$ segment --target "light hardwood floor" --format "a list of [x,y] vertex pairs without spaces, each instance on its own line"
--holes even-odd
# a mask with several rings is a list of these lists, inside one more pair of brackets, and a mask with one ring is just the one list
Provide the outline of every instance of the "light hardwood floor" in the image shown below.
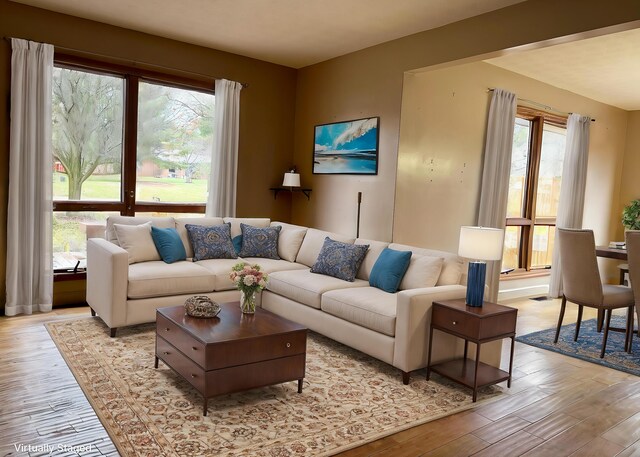
[[[416,427],[342,453],[344,457],[369,456],[473,456],[482,457],[513,456],[640,456],[640,378],[547,351],[516,343],[514,381],[504,397],[492,403]],[[87,307],[56,310],[52,313],[0,319],[0,456],[39,455],[16,451],[14,444],[66,444],[72,446],[92,444],[92,452],[81,455],[117,455],[117,452],[42,324],[49,321],[90,315]],[[554,326],[557,321],[559,302],[524,300],[509,304],[519,309],[518,335]],[[564,323],[576,321],[576,307],[569,304]],[[585,320],[596,316],[591,310],[585,310]],[[503,364],[507,362],[506,343]]]

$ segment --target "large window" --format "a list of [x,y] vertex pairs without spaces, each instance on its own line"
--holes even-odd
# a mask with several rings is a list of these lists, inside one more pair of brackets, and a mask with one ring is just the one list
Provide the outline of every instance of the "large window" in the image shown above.
[[110,214],[133,215],[137,213],[154,214],[173,213],[204,214],[208,190],[208,179],[211,162],[214,102],[212,83],[187,80],[173,76],[135,70],[113,65],[56,55],[56,65],[53,76],[52,133],[53,140],[52,161],[54,207],[53,239],[54,243],[54,268],[59,270],[85,266],[87,231],[103,223]]
[[557,210],[559,197],[566,136],[566,119],[525,108],[519,107],[515,125],[508,199],[507,216],[502,268],[523,271],[549,268],[551,266]]

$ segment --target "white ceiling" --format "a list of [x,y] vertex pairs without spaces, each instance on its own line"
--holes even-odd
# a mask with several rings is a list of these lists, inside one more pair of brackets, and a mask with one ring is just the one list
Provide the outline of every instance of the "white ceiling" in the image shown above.
[[592,99],[627,110],[640,110],[640,29],[627,31],[583,40],[530,51],[519,52],[488,60],[486,62]]
[[178,40],[235,53],[292,67],[299,68],[381,43],[515,4],[524,0],[107,0],[13,0],[21,3]]

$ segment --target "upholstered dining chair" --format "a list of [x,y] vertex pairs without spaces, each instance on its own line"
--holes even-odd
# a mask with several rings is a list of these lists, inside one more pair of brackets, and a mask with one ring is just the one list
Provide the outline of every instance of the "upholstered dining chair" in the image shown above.
[[[631,284],[635,300],[635,308],[638,315],[639,327],[640,325],[640,230],[631,230],[626,232],[625,237],[628,260],[628,265],[629,281]],[[638,331],[640,337],[640,327]]]
[[604,311],[604,329],[602,346],[600,357],[604,357],[610,325],[612,311],[616,309],[627,308],[627,323],[625,331],[625,351],[631,351],[634,297],[631,289],[622,286],[603,284],[600,277],[596,258],[594,234],[592,230],[559,229],[557,234],[560,250],[563,287],[563,295],[561,307],[554,343],[557,343],[566,307],[567,300],[578,305],[578,313],[574,341],[578,338],[584,305]]

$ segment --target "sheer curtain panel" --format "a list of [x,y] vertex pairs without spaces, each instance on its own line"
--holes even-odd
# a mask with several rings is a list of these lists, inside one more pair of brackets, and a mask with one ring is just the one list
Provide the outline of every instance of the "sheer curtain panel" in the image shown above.
[[52,306],[53,273],[52,268],[52,195],[51,112],[53,57],[54,46],[11,38],[12,53],[11,66],[10,158],[7,227],[6,300],[5,315],[30,314],[35,311],[50,311]]
[[[502,89],[493,89],[488,118],[478,220],[478,226],[504,229],[506,224],[507,203],[516,108],[517,99],[515,94]],[[493,302],[497,300],[499,285],[500,261],[489,261],[487,265],[486,281],[489,287],[488,300]]]
[[214,145],[212,151],[211,173],[209,181],[209,194],[207,199],[206,216],[234,217],[236,213],[236,198],[237,176],[239,124],[240,94],[242,87],[242,83],[222,79],[215,82],[214,138]]
[[[591,118],[574,113],[569,116],[567,124],[566,148],[562,174],[561,186],[556,223],[556,228],[567,228],[578,229],[582,228],[582,221],[584,206]],[[563,295],[561,272],[562,265],[559,247],[557,241],[554,245],[549,291],[551,297],[559,297]]]

